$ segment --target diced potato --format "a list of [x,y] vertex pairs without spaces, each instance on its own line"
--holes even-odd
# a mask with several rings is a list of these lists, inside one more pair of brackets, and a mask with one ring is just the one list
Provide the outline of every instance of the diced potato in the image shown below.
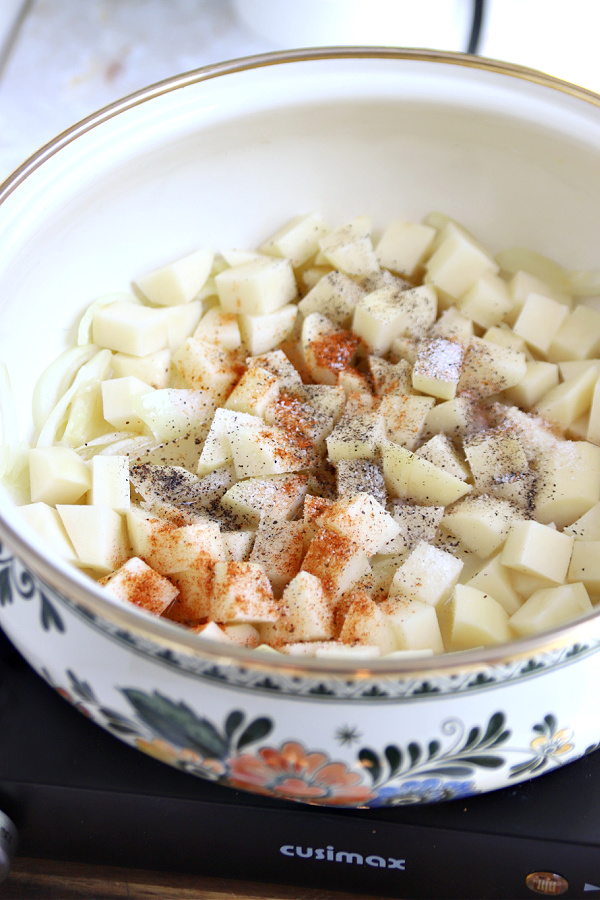
[[443,400],[452,400],[455,396],[460,377],[465,350],[459,342],[440,337],[423,341],[412,370],[412,385],[414,389],[421,392]]
[[124,602],[131,603],[155,615],[162,615],[171,604],[177,595],[177,588],[167,579],[158,574],[142,560],[134,557],[128,560],[115,572],[103,580],[103,584],[107,591]]
[[558,528],[572,524],[600,500],[600,448],[586,442],[578,442],[564,441],[556,445],[552,451],[542,456],[538,461],[537,493],[535,499],[535,518],[544,524],[555,523]]
[[356,543],[344,535],[337,533],[326,528],[320,528],[311,542],[302,564],[302,570],[310,573],[321,579],[326,594],[334,599],[338,598],[370,571],[366,552]]
[[166,310],[147,307],[135,302],[120,300],[97,309],[94,315],[92,329],[93,343],[101,347],[139,357],[143,357],[168,347],[167,317]]
[[207,520],[179,527],[167,521],[147,516],[140,510],[133,508],[128,511],[126,518],[129,536],[134,554],[141,558],[160,574],[167,576],[191,568],[198,559],[203,558],[214,561],[225,560],[227,555],[223,539],[218,524]]
[[505,393],[509,401],[524,409],[530,409],[542,400],[544,396],[559,384],[559,372],[556,364],[541,360],[527,361],[525,374],[519,383],[507,389]]
[[519,383],[525,377],[527,361],[525,355],[521,352],[508,347],[504,347],[474,336],[470,341],[465,354],[461,373],[458,385],[458,392],[467,392],[476,397],[487,397],[511,387]]
[[319,239],[320,253],[317,257],[318,262],[322,259],[346,274],[352,276],[365,276],[379,271],[379,264],[372,243],[370,235],[370,220],[365,217],[359,217],[350,222],[333,229]]
[[173,603],[166,613],[166,617],[189,627],[193,626],[205,620],[210,616],[214,579],[215,562],[203,556],[199,556],[190,567],[170,575],[169,579],[178,590],[178,594]]
[[61,503],[76,503],[91,488],[91,474],[85,463],[71,447],[57,446],[30,448],[28,455],[31,498],[33,503],[43,502],[51,506]]
[[385,507],[387,499],[387,492],[381,463],[375,460],[365,459],[354,459],[350,460],[339,460],[336,465],[336,477],[337,493],[339,498],[351,498],[362,492],[369,494],[379,503]]
[[523,519],[523,513],[516,505],[507,501],[485,495],[464,498],[446,511],[441,523],[449,532],[459,539],[466,548],[482,559],[489,557],[504,543],[513,524]]
[[533,521],[514,522],[508,534],[501,556],[503,565],[520,572],[541,577],[559,584],[565,581],[575,539],[549,526]]
[[546,356],[557,333],[569,315],[569,309],[561,303],[539,294],[531,293],[527,298],[519,315],[513,327],[514,333],[523,338],[531,348],[541,354]]
[[217,305],[207,310],[200,320],[193,333],[194,339],[213,343],[225,350],[231,351],[237,349],[241,346],[242,340],[238,318],[234,313],[224,311],[221,307]]
[[477,491],[484,493],[492,493],[497,486],[505,484],[527,472],[529,468],[528,459],[517,437],[508,430],[500,428],[476,433],[463,440],[464,451],[472,474]]
[[213,394],[207,390],[167,388],[133,395],[133,411],[159,440],[168,440],[186,435],[212,419],[215,411],[215,402]]
[[173,355],[173,362],[189,386],[198,390],[204,390],[210,392],[217,403],[224,402],[244,371],[231,355],[210,342],[196,339],[189,337]]
[[598,502],[579,518],[563,529],[563,533],[570,535],[576,540],[591,541],[600,541],[600,502]]
[[516,612],[522,604],[522,600],[515,588],[511,579],[510,571],[502,563],[502,550],[488,560],[464,583],[468,586],[479,590],[492,596],[504,609],[509,616]]
[[350,416],[345,413],[326,440],[328,456],[331,462],[336,463],[341,460],[362,459],[374,459],[378,457],[382,444],[386,441],[385,426],[382,410],[378,409],[374,411]]
[[426,281],[438,287],[455,298],[461,297],[485,272],[497,273],[499,268],[494,260],[472,236],[459,226],[449,221],[442,230],[437,247],[426,264]]
[[517,271],[508,282],[509,293],[514,306],[506,320],[512,327],[530,294],[539,294],[560,303],[568,308],[572,306],[572,297],[541,279],[525,271]]
[[429,650],[434,653],[443,653],[443,643],[437,616],[434,607],[428,603],[399,596],[383,601],[379,606],[389,624],[395,640],[396,650]]
[[257,648],[260,643],[260,635],[257,629],[248,623],[238,623],[219,625],[213,621],[208,623],[193,626],[189,626],[191,631],[207,639],[227,644],[232,644],[253,649]]
[[388,394],[382,398],[379,409],[384,421],[387,438],[411,450],[415,450],[419,443],[427,415],[435,403],[435,398],[412,395]]
[[[265,518],[260,522],[249,561],[260,566],[268,577],[276,596],[280,596],[285,587],[298,574],[303,557],[304,545],[304,525],[302,521],[275,521]],[[306,639],[297,637],[297,641]]]
[[53,552],[70,563],[76,563],[77,557],[73,545],[68,536],[61,519],[54,506],[40,501],[20,506],[19,510],[28,523],[35,531],[48,545]]
[[351,365],[355,357],[359,342],[357,338],[346,331],[340,329],[324,316],[315,312],[306,317],[302,325],[301,342],[303,358],[309,374],[317,383],[333,385],[337,384],[339,373]]
[[323,276],[298,304],[299,311],[306,317],[312,313],[317,312],[325,316],[336,326],[346,328],[350,325],[357,302],[365,295],[365,291],[348,276],[337,271],[333,271]]
[[450,306],[444,309],[439,317],[429,330],[429,334],[433,337],[438,337],[450,340],[457,340],[467,345],[474,334],[474,328],[473,321],[462,313],[454,306]]
[[252,549],[256,535],[256,531],[246,530],[231,532],[223,532],[221,536],[227,553],[227,558],[238,562],[247,561]]
[[507,347],[525,353],[530,360],[531,356],[525,340],[514,333],[505,323],[499,326],[493,326],[489,328],[484,332],[483,337],[486,340],[497,345]]
[[435,541],[439,525],[444,513],[444,507],[426,506],[396,500],[393,504],[392,515],[400,530],[397,536],[383,546],[379,552],[380,554],[393,555],[400,554],[415,548],[419,542],[424,541],[430,544]]
[[573,550],[567,577],[568,582],[582,582],[589,593],[595,598],[600,597],[600,540],[579,540],[574,542]]
[[471,476],[470,470],[445,432],[440,432],[421,444],[416,450],[416,454],[450,474],[463,481],[469,480]]
[[587,433],[587,440],[595,445],[600,445],[600,377],[594,385],[589,415],[589,419]]
[[389,598],[402,597],[423,602],[435,607],[449,598],[457,583],[464,564],[451,554],[423,541],[419,541],[404,562],[400,564],[390,586]]
[[197,471],[199,475],[204,475],[223,465],[233,459],[229,435],[241,427],[246,428],[254,427],[263,428],[265,423],[260,416],[234,410],[227,407],[220,407],[216,411],[198,461]]
[[299,395],[286,391],[282,391],[265,412],[265,421],[270,425],[274,425],[292,435],[307,448],[312,444],[321,454],[325,449],[325,440],[332,431],[334,426],[333,418],[307,400],[304,390]]
[[232,512],[249,518],[251,522],[257,524],[263,514],[275,519],[291,519],[300,507],[307,491],[307,476],[303,474],[273,476],[269,478],[251,478],[233,485],[224,495],[221,502],[223,507]]
[[129,459],[121,455],[106,456],[96,455],[90,461],[89,466],[91,481],[88,502],[94,505],[101,505],[108,506],[122,513],[130,508]]
[[335,636],[335,624],[332,604],[323,589],[320,579],[306,571],[301,571],[291,580],[284,590],[282,600],[282,616],[275,624],[262,627],[261,631],[263,639],[286,642],[327,641]]
[[363,592],[358,591],[356,597],[350,605],[340,633],[340,640],[344,643],[378,647],[382,655],[397,649],[395,635],[388,620],[381,607]]
[[105,575],[119,568],[130,555],[130,546],[124,518],[110,507],[72,504],[57,504],[56,508],[77,555],[78,565],[94,570],[100,574]]
[[327,385],[318,384],[314,385],[304,385],[304,392],[307,399],[316,410],[331,419],[334,425],[339,421],[343,412],[346,402],[346,394],[343,388],[337,385]]
[[225,409],[243,413],[257,417],[263,417],[268,406],[275,401],[279,393],[279,382],[276,376],[261,367],[257,366],[247,369],[232,391],[224,405]]
[[566,429],[591,408],[595,385],[598,379],[597,373],[592,367],[583,372],[552,388],[537,403],[536,410],[539,414]]
[[341,499],[325,508],[316,520],[317,524],[349,538],[359,545],[369,557],[380,551],[383,546],[399,534],[400,528],[391,515],[368,493],[359,493],[350,498]]
[[510,640],[509,617],[502,605],[488,594],[473,587],[458,584],[452,597],[448,600],[439,616],[440,627],[446,651],[455,651],[480,646],[489,646]]
[[390,349],[395,339],[407,333],[424,333],[435,320],[437,309],[437,298],[434,290],[426,285],[416,288],[401,290],[395,287],[383,287],[366,295],[358,301],[354,314],[352,329],[375,354],[386,354]]
[[246,360],[248,368],[252,368],[257,366],[267,370],[278,378],[280,389],[293,391],[298,390],[302,390],[303,386],[302,378],[294,367],[285,353],[281,350],[274,350]]
[[273,350],[290,335],[293,330],[298,310],[297,304],[288,304],[268,313],[257,315],[239,314],[239,327],[242,341],[249,354],[256,355]]
[[486,424],[480,405],[470,398],[464,397],[456,397],[455,399],[444,401],[435,405],[428,413],[423,428],[423,436],[430,437],[443,433],[455,439],[479,430]]
[[382,267],[404,276],[411,277],[422,264],[427,257],[437,231],[432,227],[424,224],[394,220],[388,224],[376,245],[375,250],[379,262]]
[[567,316],[554,336],[548,349],[548,359],[552,361],[581,360],[592,357],[600,351],[600,311],[583,305],[579,304]]
[[205,283],[211,271],[215,252],[211,249],[200,249],[174,262],[151,271],[137,279],[135,283],[139,289],[152,303],[162,306],[170,306],[187,303],[195,298]]
[[260,257],[249,262],[225,270],[214,277],[221,306],[225,312],[234,314],[261,315],[273,312],[294,300],[297,295],[297,288],[291,263],[288,259],[277,259],[269,257]]
[[393,496],[411,500],[422,505],[437,506],[447,506],[471,491],[471,486],[409,450],[391,442],[382,447],[382,457],[384,477],[389,491]]
[[228,436],[237,478],[266,477],[279,474],[304,471],[316,465],[318,460],[314,448],[292,434],[278,427],[265,425],[258,427],[253,424],[248,426],[241,425],[236,429],[231,431]]
[[379,397],[383,397],[389,394],[394,395],[413,395],[411,367],[409,363],[403,359],[394,364],[371,354],[368,359],[370,377],[373,383],[375,394]]
[[170,307],[165,307],[163,310],[166,321],[167,333],[167,347],[171,353],[175,352],[187,338],[192,336],[200,321],[203,311],[204,305],[202,300],[195,300],[188,303]]
[[133,376],[150,386],[157,389],[168,387],[171,358],[171,352],[167,347],[144,356],[140,357],[118,352],[113,354],[112,361],[112,374],[114,378]]
[[154,392],[154,389],[134,376],[127,376],[122,378],[116,378],[103,381],[101,387],[104,419],[117,429],[143,433],[148,430],[146,424],[136,411],[135,405],[137,399]]
[[510,311],[513,305],[505,281],[492,272],[485,272],[481,277],[477,279],[458,301],[458,308],[464,315],[483,328],[490,328],[498,325]]
[[509,619],[510,626],[514,633],[520,636],[537,634],[559,626],[576,618],[592,610],[592,604],[585,588],[581,582],[538,590],[532,594],[514,614]]
[[329,230],[322,217],[317,212],[303,215],[297,216],[269,237],[260,247],[261,253],[277,257],[288,258],[295,269],[306,262],[319,251],[319,241]]
[[252,624],[276,621],[280,616],[280,609],[273,597],[272,590],[267,577],[260,566],[252,563],[228,561],[215,563],[213,590],[210,607],[212,619],[219,623],[245,622]]

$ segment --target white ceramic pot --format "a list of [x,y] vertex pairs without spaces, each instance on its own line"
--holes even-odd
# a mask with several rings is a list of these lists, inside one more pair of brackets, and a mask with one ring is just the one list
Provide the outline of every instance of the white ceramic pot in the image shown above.
[[[317,209],[334,223],[367,212],[380,224],[398,215],[414,220],[437,208],[465,222],[492,250],[523,243],[575,268],[595,266],[600,229],[600,98],[530,71],[463,56],[421,52],[338,48],[267,56],[209,67],[159,84],[110,107],[67,131],[29,160],[0,188],[0,356],[8,365],[28,436],[30,396],[38,374],[71,340],[75,320],[94,297],[124,288],[143,271],[204,245],[253,246],[293,214]],[[8,496],[1,495],[0,624],[38,672],[103,727],[130,744],[197,775],[250,791],[324,805],[371,806],[432,801],[496,789],[551,770],[594,749],[600,740],[600,712],[595,699],[600,668],[600,613],[550,634],[497,648],[405,663],[377,660],[357,667],[338,661],[294,661],[211,644],[175,625],[113,603],[88,579],[53,557],[26,526]]]

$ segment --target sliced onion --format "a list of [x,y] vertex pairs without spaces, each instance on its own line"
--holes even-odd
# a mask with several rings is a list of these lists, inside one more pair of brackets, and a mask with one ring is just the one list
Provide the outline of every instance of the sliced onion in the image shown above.
[[569,278],[572,295],[578,297],[591,297],[600,294],[600,270],[596,269],[594,270],[572,270],[567,273]]
[[51,412],[39,433],[37,446],[50,446],[58,441],[61,428],[64,427],[72,399],[79,389],[104,380],[109,374],[111,367],[112,354],[110,350],[104,349],[99,351],[79,369],[72,384],[59,400]]
[[69,388],[79,369],[97,353],[99,348],[90,344],[86,346],[70,348],[63,353],[48,366],[38,380],[34,389],[32,401],[32,409],[34,428],[39,432],[60,399]]

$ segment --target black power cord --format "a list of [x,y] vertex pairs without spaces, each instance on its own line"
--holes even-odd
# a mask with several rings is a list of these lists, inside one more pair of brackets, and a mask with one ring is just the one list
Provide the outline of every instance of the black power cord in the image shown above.
[[484,13],[485,0],[473,0],[473,13],[471,29],[467,50],[466,52],[470,54],[477,54],[481,35]]

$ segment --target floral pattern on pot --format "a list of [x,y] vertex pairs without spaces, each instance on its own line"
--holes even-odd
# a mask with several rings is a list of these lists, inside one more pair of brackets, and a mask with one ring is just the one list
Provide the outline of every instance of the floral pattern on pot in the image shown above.
[[[99,703],[90,685],[68,670],[69,685],[59,687],[43,669],[42,674],[62,696],[103,727],[154,758],[189,773],[220,784],[274,798],[332,807],[376,807],[431,803],[478,794],[476,770],[507,769],[507,779],[516,781],[557,767],[580,756],[568,727],[559,727],[556,717],[550,712],[531,728],[533,736],[527,748],[508,746],[512,734],[503,712],[495,712],[484,726],[469,725],[455,718],[441,722],[440,735],[423,744],[415,741],[384,746],[381,750],[365,747],[358,749],[354,765],[335,759],[322,750],[311,749],[298,739],[290,738],[276,745],[268,740],[275,728],[275,722],[267,716],[250,719],[238,708],[227,713],[221,726],[192,710],[186,703],[175,701],[157,691],[149,692],[131,688],[120,689],[132,710],[131,718]],[[345,725],[333,729],[339,744],[361,739],[358,731]],[[590,746],[586,754],[598,748]]]
[[189,672],[200,678],[256,693],[311,697],[325,702],[346,699],[368,703],[402,701],[418,703],[441,696],[478,692],[526,678],[537,677],[552,669],[572,664],[583,658],[600,653],[600,639],[592,637],[589,641],[544,649],[528,658],[507,659],[495,664],[482,664],[481,668],[455,672],[399,673],[395,676],[384,675],[370,679],[348,680],[334,676],[330,678],[308,672],[300,678],[275,671],[269,673],[243,665],[221,664],[212,659],[177,653],[95,615],[49,586],[0,543],[0,609],[19,600],[39,603],[39,622],[43,630],[65,633],[67,627],[61,608],[85,621],[87,625],[128,649],[169,668]]

